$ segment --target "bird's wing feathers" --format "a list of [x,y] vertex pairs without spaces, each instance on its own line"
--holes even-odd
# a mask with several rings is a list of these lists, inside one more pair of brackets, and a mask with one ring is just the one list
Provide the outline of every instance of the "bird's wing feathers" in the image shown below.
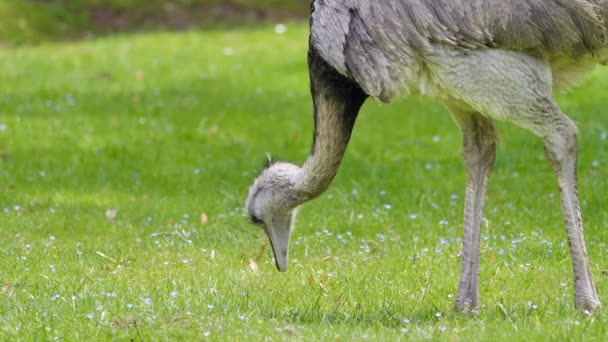
[[[314,0],[311,18],[311,47],[317,50],[322,57],[340,73],[354,79],[363,86],[367,93],[382,100],[389,100],[396,85],[414,77],[403,73],[422,74],[414,68],[425,66],[416,62],[434,54],[444,45],[464,51],[488,48],[498,48],[551,56],[574,56],[600,54],[608,49],[608,0],[385,0],[379,1],[357,0]],[[408,65],[413,67],[403,70],[402,65]]]

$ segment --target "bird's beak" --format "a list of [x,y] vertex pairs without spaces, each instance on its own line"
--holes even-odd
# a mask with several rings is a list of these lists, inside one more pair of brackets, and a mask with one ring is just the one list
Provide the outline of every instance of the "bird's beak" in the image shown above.
[[291,212],[284,216],[274,217],[266,232],[270,240],[274,255],[277,269],[281,272],[286,272],[288,265],[288,255],[289,241],[292,223],[292,214]]

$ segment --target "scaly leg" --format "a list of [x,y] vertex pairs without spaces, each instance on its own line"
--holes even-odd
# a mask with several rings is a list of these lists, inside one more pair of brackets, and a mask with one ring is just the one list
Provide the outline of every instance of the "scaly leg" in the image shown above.
[[577,188],[577,179],[576,170],[578,152],[577,147],[576,127],[568,117],[556,110],[560,114],[553,123],[556,129],[544,139],[545,152],[547,157],[554,169],[556,174],[560,191],[563,215],[566,226],[574,275],[574,296],[575,306],[580,309],[593,309],[599,307],[600,303],[594,287],[585,245]]
[[491,119],[473,111],[467,111],[452,107],[450,111],[461,129],[463,137],[463,155],[467,176],[467,181],[464,216],[463,264],[458,294],[455,305],[455,310],[460,311],[477,313],[479,298],[478,290],[479,276],[480,243],[481,225],[487,182],[495,160],[495,155],[497,135]]

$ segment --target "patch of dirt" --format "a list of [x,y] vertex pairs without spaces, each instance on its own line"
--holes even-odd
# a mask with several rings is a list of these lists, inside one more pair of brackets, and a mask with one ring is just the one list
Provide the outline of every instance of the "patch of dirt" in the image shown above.
[[111,7],[103,6],[94,6],[89,9],[89,16],[92,23],[96,28],[100,28],[105,32],[114,32],[118,31],[125,30],[129,28],[130,20],[128,14]]
[[89,10],[89,15],[93,29],[108,33],[159,28],[174,30],[185,30],[200,27],[209,27],[218,23],[234,25],[268,21],[291,20],[305,19],[307,14],[304,10],[300,13],[281,11],[254,9],[236,5],[226,1],[216,5],[205,5],[201,4],[185,6],[169,2],[164,4],[157,10],[150,9],[145,13],[135,13],[134,11],[122,10],[105,5],[92,6]]

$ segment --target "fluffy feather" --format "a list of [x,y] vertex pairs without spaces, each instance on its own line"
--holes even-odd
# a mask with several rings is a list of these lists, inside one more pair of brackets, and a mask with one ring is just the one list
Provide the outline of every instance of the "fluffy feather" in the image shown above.
[[[384,101],[388,101],[403,91],[425,93],[425,84],[433,81],[424,78],[433,77],[426,72],[434,57],[448,53],[467,53],[474,50],[487,49],[513,50],[545,59],[551,64],[558,59],[561,67],[565,60],[588,62],[590,56],[597,61],[605,60],[608,47],[608,0],[384,0],[381,7],[376,1],[358,0],[316,0],[313,4],[311,32],[311,46],[341,74],[357,81],[367,93]],[[414,84],[420,89],[411,89]],[[568,71],[575,69],[569,66]]]

